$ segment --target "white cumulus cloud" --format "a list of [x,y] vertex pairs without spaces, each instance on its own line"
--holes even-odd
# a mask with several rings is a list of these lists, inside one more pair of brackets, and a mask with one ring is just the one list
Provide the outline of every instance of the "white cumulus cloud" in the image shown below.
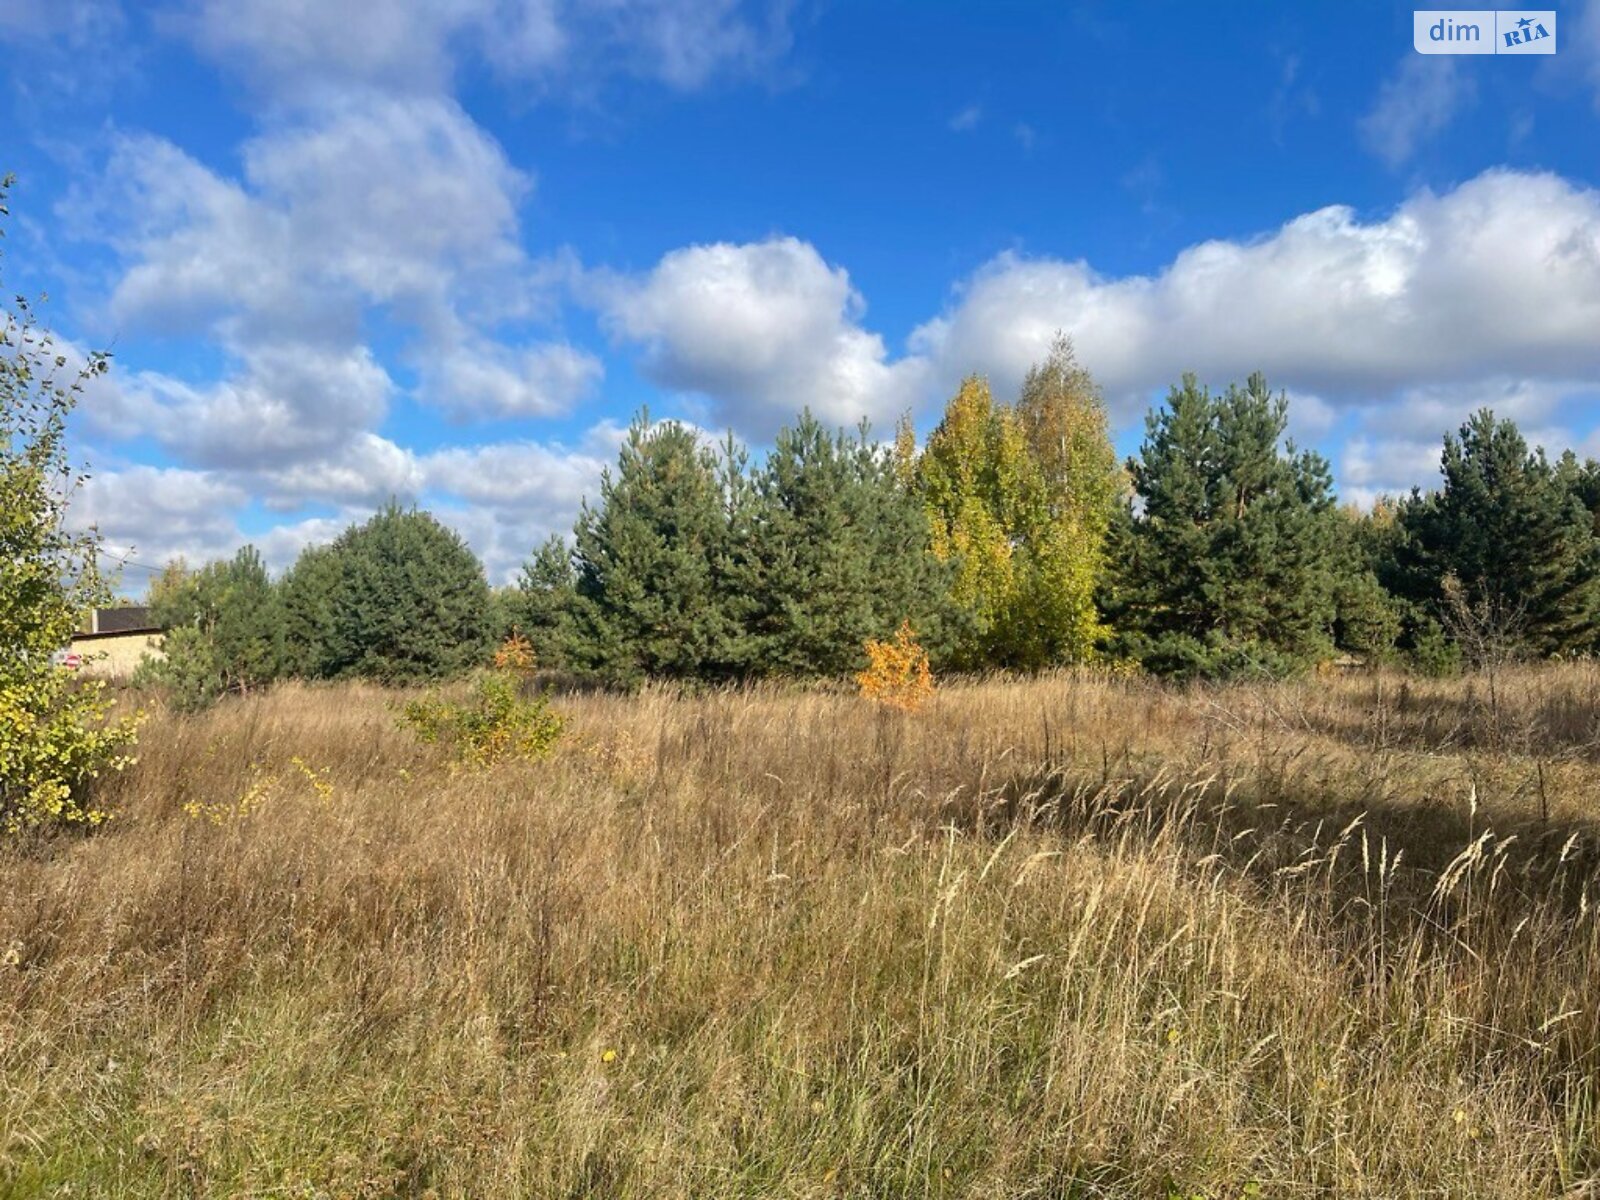
[[93,424],[112,435],[152,437],[190,465],[240,469],[281,466],[294,460],[323,456],[344,446],[354,436],[383,418],[392,389],[391,378],[365,347],[325,349],[300,343],[250,347],[244,355],[241,369],[212,384],[196,386],[157,372],[142,372],[117,385],[116,390],[85,413]]
[[[234,511],[249,498],[244,490],[209,473],[177,468],[132,467],[95,473],[71,500],[71,521],[77,528],[97,528],[108,560],[124,560],[153,569],[171,558],[182,556],[198,562],[231,553],[238,545]],[[125,583],[135,590],[144,582],[130,573]]]
[[1147,276],[1104,278],[1084,262],[1003,254],[961,283],[948,310],[913,333],[912,347],[934,363],[944,384],[969,370],[985,372],[1004,390],[1014,389],[1059,328],[1073,337],[1081,357],[1128,416],[1186,370],[1219,382],[1262,368],[1278,386],[1311,392],[1338,406],[1393,396],[1407,387],[1468,383],[1495,376],[1563,380],[1600,378],[1600,193],[1553,175],[1492,170],[1444,194],[1420,191],[1387,216],[1365,220],[1347,206],[1333,206],[1302,215],[1257,240],[1205,242],[1183,251],[1163,271]]
[[597,356],[564,342],[551,342],[528,347],[513,347],[473,338],[427,359],[423,365],[424,391],[429,401],[460,417],[538,417],[565,413],[590,394],[605,372]]
[[660,386],[705,396],[712,403],[711,421],[760,440],[807,407],[826,421],[852,424],[865,416],[877,423],[891,422],[922,391],[924,363],[912,359],[891,362],[882,338],[859,325],[865,305],[843,268],[828,265],[812,245],[789,236],[756,243],[698,245],[672,251],[643,277],[613,281],[602,290],[609,326],[618,337],[642,346],[645,370]]

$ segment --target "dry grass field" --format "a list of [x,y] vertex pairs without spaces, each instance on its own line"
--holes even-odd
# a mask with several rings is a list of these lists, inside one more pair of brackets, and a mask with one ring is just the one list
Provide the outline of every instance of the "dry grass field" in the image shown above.
[[1364,676],[1202,692],[1074,675],[950,685],[920,714],[881,711],[854,695],[774,691],[562,697],[572,732],[548,761],[457,772],[395,723],[395,695],[352,686],[277,689],[189,719],[155,713],[143,731],[140,764],[105,789],[117,817],[101,835],[6,847],[0,865],[0,1193],[18,1196],[924,1197],[1572,1197],[1600,1195],[1600,849],[1600,666],[1576,665],[1441,683]]

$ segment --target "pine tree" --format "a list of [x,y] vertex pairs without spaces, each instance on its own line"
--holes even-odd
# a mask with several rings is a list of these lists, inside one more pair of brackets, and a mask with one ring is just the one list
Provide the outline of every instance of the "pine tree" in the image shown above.
[[631,683],[647,677],[722,679],[737,675],[749,657],[736,611],[737,593],[728,583],[733,549],[727,504],[730,479],[693,429],[671,421],[652,426],[644,414],[633,423],[620,452],[617,470],[603,476],[599,507],[584,506],[575,529],[576,629],[582,665],[614,681]]
[[1562,464],[1563,474],[1572,493],[1578,497],[1592,517],[1594,532],[1600,537],[1600,463],[1591,458],[1579,462],[1569,449],[1563,456]]
[[1392,657],[1404,627],[1404,605],[1383,587],[1376,570],[1393,535],[1394,508],[1383,501],[1366,513],[1349,506],[1337,510],[1333,555],[1335,619],[1333,633],[1336,647],[1369,662],[1379,662]]
[[[1441,461],[1442,487],[1432,494],[1414,493],[1400,509],[1401,534],[1393,570],[1397,590],[1441,620],[1453,606],[1500,613],[1506,618],[1506,632],[1525,652],[1540,655],[1586,650],[1594,644],[1596,616],[1600,614],[1600,565],[1592,515],[1583,500],[1583,469],[1573,460],[1551,465],[1542,449],[1531,452],[1514,423],[1483,409],[1445,439]],[[1446,596],[1446,579],[1459,583],[1460,593],[1453,598]]]
[[198,708],[227,693],[245,693],[274,681],[282,673],[285,657],[285,634],[281,596],[272,583],[258,550],[247,544],[232,559],[211,564],[194,573],[170,569],[152,584],[149,599],[154,618],[165,630],[161,657],[150,661],[143,675],[170,686],[174,703],[183,708]]
[[780,432],[755,481],[747,554],[740,559],[746,569],[734,585],[754,603],[746,616],[753,640],[753,662],[760,672],[794,676],[817,675],[841,676],[862,667],[865,642],[888,637],[908,619],[924,643],[938,645],[944,630],[945,573],[929,554],[927,524],[918,499],[898,481],[893,454],[874,446],[865,424],[854,434],[827,431],[807,410],[795,425]]
[[332,657],[335,634],[334,602],[340,579],[340,559],[331,545],[306,547],[280,583],[285,635],[285,673],[309,679],[330,677],[334,672]]
[[216,630],[217,646],[231,686],[243,691],[272,682],[281,674],[284,656],[284,631],[281,597],[271,580],[261,555],[255,547],[246,545],[229,562],[226,573],[226,619]]
[[325,667],[333,674],[402,683],[447,677],[485,661],[489,651],[489,588],[480,563],[460,537],[426,512],[389,505],[362,525],[346,531],[331,546],[340,571],[331,600],[331,626]]
[[570,667],[575,659],[576,581],[571,550],[559,536],[551,535],[536,551],[533,557],[524,565],[510,606],[513,631],[527,638],[532,647],[535,663],[540,667],[558,669]]
[[1139,458],[1130,464],[1139,510],[1120,530],[1117,601],[1127,649],[1153,670],[1184,674],[1288,671],[1329,652],[1335,613],[1332,554],[1336,535],[1331,473],[1321,456],[1278,448],[1287,422],[1287,398],[1273,398],[1262,375],[1254,374],[1243,389],[1231,385],[1220,397],[1200,387],[1192,375],[1171,391],[1165,408],[1149,414]]

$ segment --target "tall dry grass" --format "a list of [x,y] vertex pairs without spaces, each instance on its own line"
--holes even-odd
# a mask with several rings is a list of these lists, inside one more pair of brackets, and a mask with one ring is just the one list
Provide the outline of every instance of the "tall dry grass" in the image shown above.
[[101,836],[10,846],[0,860],[0,1189],[11,1195],[169,1196],[1579,1196],[1600,1194],[1600,945],[1594,798],[1600,781],[1600,669],[1570,665],[1481,683],[1352,678],[1203,693],[1074,676],[947,687],[918,715],[881,711],[852,696],[773,691],[566,697],[573,734],[550,761],[459,773],[396,727],[392,695],[359,687],[284,688],[192,718],[153,717],[137,768],[105,789],[119,816]]

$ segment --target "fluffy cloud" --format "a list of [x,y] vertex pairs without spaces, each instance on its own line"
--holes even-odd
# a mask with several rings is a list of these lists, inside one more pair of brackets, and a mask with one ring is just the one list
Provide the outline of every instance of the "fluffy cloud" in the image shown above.
[[602,471],[614,462],[621,430],[607,422],[593,427],[577,447],[522,441],[446,449],[424,456],[422,463],[434,511],[468,540],[485,564],[492,581],[509,582],[535,547],[551,534],[568,535],[584,500],[596,500]]
[[541,508],[547,511],[573,512],[599,476],[604,464],[585,459],[574,460],[538,443],[509,443],[475,447],[452,447],[426,456],[428,480],[439,492],[478,507],[496,510]]
[[[684,88],[769,65],[788,47],[787,8],[663,0],[369,0],[185,0],[171,21],[207,54],[241,72],[267,95],[259,131],[239,148],[237,173],[214,169],[157,137],[117,136],[103,189],[79,209],[123,258],[107,307],[108,329],[202,339],[222,350],[224,370],[210,381],[146,371],[91,394],[86,414],[105,435],[152,437],[180,467],[133,469],[99,479],[84,506],[147,556],[181,548],[198,557],[232,549],[251,501],[285,515],[286,523],[259,536],[276,564],[391,497],[427,501],[463,531],[502,578],[545,532],[565,529],[614,452],[614,427],[599,428],[576,447],[530,440],[425,451],[399,445],[378,433],[400,387],[384,363],[410,367],[418,399],[458,419],[541,418],[570,412],[597,388],[600,360],[568,340],[529,335],[565,274],[529,256],[518,216],[534,182],[451,96],[452,76],[465,55],[486,57],[506,76],[543,85],[617,70]],[[1085,262],[1004,254],[972,273],[897,354],[866,322],[865,303],[844,269],[798,238],[681,247],[638,276],[587,275],[584,292],[616,343],[638,349],[644,375],[705,404],[705,423],[762,440],[805,405],[832,423],[888,422],[909,406],[926,413],[967,371],[981,370],[1009,394],[1059,329],[1070,333],[1125,421],[1186,369],[1219,383],[1259,368],[1294,394],[1297,433],[1354,432],[1336,466],[1357,495],[1428,479],[1441,430],[1484,401],[1556,441],[1575,397],[1596,396],[1600,360],[1600,197],[1555,176],[1499,171],[1373,218],[1339,205],[1305,214],[1254,240],[1199,243],[1153,274],[1107,279]],[[1362,127],[1371,148],[1402,163],[1471,96],[1460,63],[1406,60]],[[60,36],[62,7],[32,3],[0,13],[0,36]],[[1585,28],[1600,30],[1600,0],[1592,0]]]
[[1531,445],[1545,447],[1553,456],[1568,448],[1580,448],[1581,439],[1568,422],[1582,410],[1592,410],[1600,395],[1600,380],[1535,380],[1495,377],[1454,385],[1426,385],[1408,388],[1383,402],[1356,408],[1356,431],[1339,453],[1340,481],[1348,497],[1363,503],[1382,493],[1394,494],[1437,482],[1443,433],[1455,430],[1470,413],[1482,408],[1492,409],[1498,417],[1514,419]]
[[712,424],[728,424],[751,437],[764,438],[806,405],[825,420],[850,424],[866,416],[877,422],[890,421],[920,394],[924,381],[924,363],[911,359],[890,363],[883,339],[858,325],[865,305],[844,269],[828,265],[811,245],[791,237],[754,243],[698,245],[670,252],[643,278],[611,281],[601,289],[609,326],[617,337],[643,345],[646,373],[663,387],[704,395],[713,403]]
[[[285,570],[305,546],[325,543],[391,500],[422,503],[467,539],[496,583],[509,583],[536,546],[550,535],[569,533],[585,498],[596,498],[602,471],[612,462],[624,431],[605,420],[591,428],[576,445],[522,441],[447,448],[420,456],[375,435],[360,435],[338,457],[294,462],[272,470],[229,471],[137,466],[95,474],[76,497],[71,510],[77,528],[97,527],[105,541],[108,560],[129,563],[124,586],[138,592],[152,571],[178,555],[195,562],[225,557],[247,542],[255,543],[273,570]],[[270,509],[292,514],[309,500],[333,507],[333,514],[295,518],[249,533],[243,522],[252,499]]]
[[76,203],[80,221],[103,232],[127,263],[108,302],[110,320],[119,328],[209,339],[227,352],[228,371],[209,383],[193,383],[150,371],[134,376],[94,411],[103,433],[152,436],[182,463],[307,481],[306,499],[411,493],[404,467],[374,458],[375,433],[397,388],[362,338],[374,316],[410,333],[407,357],[417,365],[418,398],[458,417],[546,416],[566,412],[593,387],[602,372],[597,358],[564,342],[502,343],[489,332],[504,321],[521,322],[540,311],[541,295],[571,267],[543,270],[522,249],[516,206],[532,182],[454,102],[441,97],[347,96],[311,118],[300,115],[245,143],[241,178],[227,179],[163,140],[143,136],[118,139],[102,187]]
[[342,449],[356,433],[383,418],[392,386],[389,376],[364,347],[328,350],[298,343],[250,348],[239,371],[211,385],[195,386],[156,372],[143,372],[121,384],[99,390],[85,416],[99,431],[116,436],[148,435],[191,465],[239,469],[280,466],[292,460],[326,455]]
[[[463,36],[478,33],[502,6],[492,0],[362,0],[361,4],[323,0],[195,0],[180,11],[176,24],[207,55],[245,70],[259,82],[275,84],[284,89],[324,86],[329,80],[374,82],[398,88],[437,90],[447,85],[453,68],[453,53]],[[561,47],[554,27],[539,20],[539,9],[551,13],[549,4],[504,5],[510,18],[501,28],[533,58],[554,56]],[[522,29],[511,27],[521,14]],[[549,36],[537,36],[542,27]]]
[[1454,385],[1423,385],[1404,389],[1388,404],[1364,406],[1363,413],[1369,417],[1386,410],[1385,429],[1399,438],[1420,438],[1431,442],[1436,448],[1444,431],[1460,423],[1466,414],[1487,407],[1501,416],[1515,420],[1526,432],[1558,424],[1573,398],[1596,386],[1579,380],[1535,380],[1495,377]]
[[[252,539],[278,568],[390,498],[426,501],[459,527],[502,578],[548,532],[566,530],[615,450],[618,429],[602,421],[574,448],[532,440],[421,453],[379,434],[401,390],[459,420],[544,418],[568,413],[593,392],[604,372],[595,354],[537,328],[555,313],[555,293],[577,270],[561,252],[542,262],[527,252],[518,215],[535,182],[453,98],[453,74],[468,57],[485,60],[505,79],[580,95],[619,73],[691,90],[717,77],[762,73],[789,48],[789,0],[362,0],[176,0],[153,18],[256,91],[258,131],[236,149],[237,170],[218,169],[163,138],[114,131],[104,174],[62,206],[80,234],[108,245],[121,260],[99,326],[102,335],[155,334],[197,350],[184,369],[147,370],[95,382],[84,402],[84,425],[102,446],[118,440],[150,439],[178,466],[117,471],[99,478],[77,507],[150,564],[178,551],[215,558]],[[22,1],[0,11],[0,39],[26,40],[33,56],[121,16],[116,0]],[[262,507],[285,518],[276,528],[257,528]],[[192,367],[216,358],[223,364],[209,378]]]
[[[237,529],[232,513],[248,499],[246,491],[209,473],[173,468],[135,466],[119,471],[105,471],[93,475],[74,498],[70,513],[76,527],[99,529],[108,558],[153,567],[173,557],[185,556],[198,561],[231,552],[237,546]],[[125,582],[137,589],[142,580],[131,578]]]
[[527,263],[518,236],[517,206],[532,185],[531,178],[511,165],[500,146],[452,100],[434,97],[402,99],[358,95],[320,112],[314,121],[297,122],[253,140],[245,146],[245,176],[268,207],[284,213],[295,234],[294,244],[301,274],[324,273],[374,302],[442,305],[461,284],[479,279],[507,289]]
[[1442,196],[1420,191],[1386,218],[1364,221],[1346,206],[1329,207],[1296,218],[1271,235],[1249,242],[1215,241],[1192,246],[1159,274],[1107,280],[1084,263],[1002,254],[961,285],[952,308],[914,333],[912,347],[936,364],[945,382],[968,370],[983,370],[1004,390],[1014,389],[1057,329],[1065,330],[1125,416],[1188,369],[1212,380],[1238,379],[1259,367],[1278,385],[1311,392],[1338,406],[1389,397],[1410,386],[1466,383],[1494,377],[1567,380],[1600,378],[1600,194],[1552,175],[1490,171]]
[[911,344],[946,390],[964,371],[984,371],[1002,393],[1012,392],[1058,328],[1072,335],[1081,358],[1103,384],[1119,421],[1127,423],[1186,370],[1219,384],[1260,369],[1295,396],[1291,425],[1299,435],[1321,436],[1345,418],[1350,440],[1333,458],[1342,485],[1354,500],[1435,480],[1440,434],[1485,404],[1522,423],[1532,439],[1557,451],[1577,441],[1561,414],[1600,393],[1600,192],[1552,175],[1496,170],[1442,194],[1419,191],[1390,215],[1365,221],[1343,205],[1307,213],[1255,241],[1212,241],[1189,248],[1158,274],[1108,280],[1085,263],[1002,254],[958,287],[950,309],[914,332]]
[[425,486],[424,472],[414,453],[376,434],[365,432],[353,436],[332,455],[304,457],[272,469],[247,472],[241,477],[254,495],[261,496],[267,507],[291,512],[312,501],[369,510],[392,500],[403,503],[416,501]]
[[708,397],[710,425],[730,425],[758,441],[806,404],[830,421],[885,420],[911,406],[923,410],[971,370],[987,374],[1002,394],[1013,393],[1059,329],[1072,335],[1081,357],[1105,386],[1119,420],[1128,421],[1186,370],[1218,383],[1259,370],[1296,395],[1295,428],[1302,437],[1322,435],[1351,412],[1379,438],[1384,423],[1407,411],[1428,411],[1429,440],[1484,401],[1513,412],[1520,396],[1572,397],[1600,377],[1600,194],[1553,175],[1492,170],[1446,193],[1418,192],[1390,214],[1366,220],[1344,205],[1312,211],[1257,239],[1198,243],[1155,275],[1106,278],[1084,262],[1001,254],[956,287],[947,310],[912,332],[905,356],[892,357],[880,336],[862,327],[864,305],[843,268],[828,264],[810,244],[791,238],[694,246],[671,252],[642,277],[602,279],[593,290],[613,336],[641,347],[645,372],[663,387]]
[[281,573],[289,569],[301,553],[308,547],[327,544],[335,539],[354,521],[364,520],[371,513],[365,510],[352,510],[333,517],[315,517],[281,525],[246,539],[241,533],[237,539],[240,545],[247,540],[259,550],[271,571]]
[[423,365],[424,392],[429,401],[460,417],[537,417],[565,413],[592,391],[604,373],[602,364],[596,356],[565,343],[554,342],[525,348],[512,348],[476,338],[429,358]]
[[522,315],[529,305],[518,284],[528,266],[518,235],[517,206],[532,182],[509,164],[499,146],[450,99],[361,96],[346,99],[316,117],[276,127],[244,144],[242,179],[225,179],[161,138],[125,137],[116,142],[102,188],[87,209],[131,263],[112,294],[111,315],[133,328],[216,332],[235,342],[263,337],[350,338],[358,335],[363,305],[386,304],[426,331],[445,331],[464,296],[495,295],[495,316]]
[[102,185],[72,205],[88,233],[102,237],[129,261],[111,293],[109,308],[112,321],[140,332],[212,332],[226,326],[236,332],[242,315],[248,330],[326,337],[353,334],[352,321],[334,322],[339,306],[322,291],[300,294],[292,227],[286,214],[253,201],[241,185],[225,180],[164,139],[132,135],[116,140]]

